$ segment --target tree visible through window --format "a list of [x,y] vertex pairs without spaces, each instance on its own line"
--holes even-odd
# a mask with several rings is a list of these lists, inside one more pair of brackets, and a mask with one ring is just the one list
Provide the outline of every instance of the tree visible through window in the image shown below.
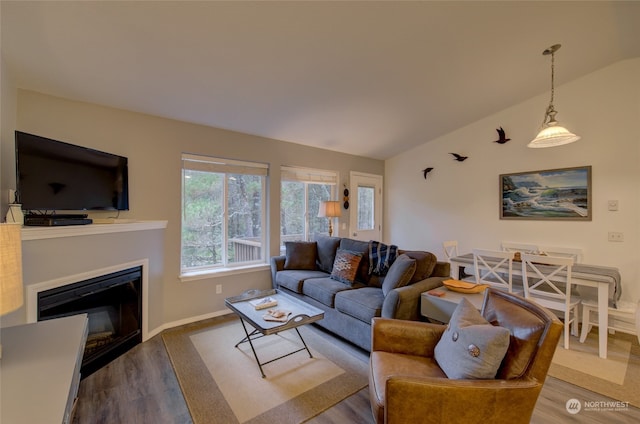
[[328,235],[328,218],[317,218],[320,202],[333,199],[337,182],[337,173],[332,171],[326,171],[303,168],[281,167],[281,205],[280,210],[281,226],[280,237],[282,251],[285,241],[304,240],[311,240],[318,234]]
[[203,270],[208,268],[225,267],[265,261],[265,194],[267,165],[183,154],[182,248],[181,257],[181,272]]

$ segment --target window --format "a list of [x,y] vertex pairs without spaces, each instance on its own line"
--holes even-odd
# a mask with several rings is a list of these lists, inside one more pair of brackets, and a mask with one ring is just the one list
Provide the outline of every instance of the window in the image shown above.
[[375,228],[374,212],[375,208],[374,202],[375,196],[375,187],[368,187],[358,186],[357,216],[357,230],[371,230]]
[[266,242],[265,230],[266,204],[265,199],[268,165],[202,156],[182,154],[182,202],[181,273],[211,270],[265,262],[266,258],[265,250]]
[[284,241],[305,240],[312,240],[316,234],[328,234],[328,218],[317,218],[320,202],[334,199],[338,176],[337,172],[293,167],[281,167],[281,229],[280,234],[281,250],[284,251]]

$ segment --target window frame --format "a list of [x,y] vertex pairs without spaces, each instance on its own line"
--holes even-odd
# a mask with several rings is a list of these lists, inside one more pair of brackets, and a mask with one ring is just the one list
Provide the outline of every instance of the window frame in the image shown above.
[[[304,191],[304,209],[303,213],[304,217],[303,234],[303,241],[310,241],[311,236],[309,204],[309,184],[331,185],[331,192],[328,200],[334,200],[337,195],[337,187],[339,179],[339,172],[335,171],[293,166],[282,165],[281,169],[280,188],[281,200],[279,208],[280,216],[282,213],[282,191],[283,183],[288,182],[296,182],[303,183]],[[282,240],[282,225],[280,225],[279,233],[280,241],[280,250],[282,251],[284,244]]]
[[[269,225],[267,221],[267,206],[269,166],[264,163],[244,161],[196,154],[182,153],[181,159],[182,163],[181,170],[181,220],[180,243],[180,279],[185,280],[199,279],[203,276],[209,276],[213,274],[221,275],[268,267],[268,235]],[[223,178],[222,197],[222,220],[223,224],[222,235],[221,263],[189,267],[183,266],[184,247],[184,233],[186,200],[185,183],[187,170],[191,170],[222,174]],[[260,259],[238,262],[229,262],[229,243],[231,239],[229,235],[229,183],[231,176],[236,174],[252,175],[261,177],[260,216]]]

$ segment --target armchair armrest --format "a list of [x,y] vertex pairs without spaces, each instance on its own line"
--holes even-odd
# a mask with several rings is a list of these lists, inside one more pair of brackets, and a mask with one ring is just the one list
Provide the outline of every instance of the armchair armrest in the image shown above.
[[537,398],[542,387],[542,383],[532,379],[504,380],[452,380],[444,378],[414,377],[406,377],[392,376],[386,382],[385,423],[394,424],[413,422],[428,423],[442,423],[442,417],[456,417],[455,423],[463,423],[493,422],[500,423],[529,423]]
[[382,318],[373,318],[372,323],[372,351],[381,351],[413,355],[427,357],[433,356],[435,346],[439,340],[446,327],[443,325],[412,321],[398,320]]

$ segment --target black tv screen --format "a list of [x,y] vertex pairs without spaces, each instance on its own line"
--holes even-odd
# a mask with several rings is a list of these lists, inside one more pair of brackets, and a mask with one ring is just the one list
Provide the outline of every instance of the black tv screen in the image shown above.
[[128,210],[128,158],[27,133],[15,131],[16,150],[17,198],[24,211],[35,211],[54,212],[60,210]]

